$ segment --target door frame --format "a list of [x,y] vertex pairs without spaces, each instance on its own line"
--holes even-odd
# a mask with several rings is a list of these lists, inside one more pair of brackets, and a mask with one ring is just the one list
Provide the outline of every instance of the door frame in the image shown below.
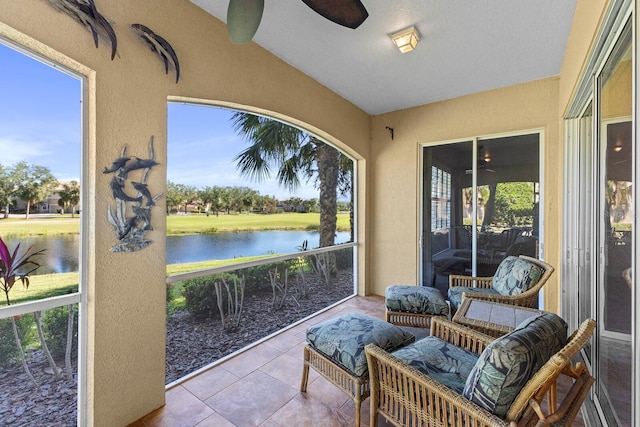
[[[429,142],[418,142],[418,191],[417,220],[418,227],[417,254],[417,283],[424,284],[424,267],[423,262],[425,254],[424,242],[427,237],[424,232],[425,223],[424,218],[425,195],[424,186],[425,162],[423,158],[424,148],[430,147],[472,142],[472,164],[477,166],[477,158],[478,144],[484,140],[522,136],[525,135],[538,134],[539,166],[539,177],[538,184],[540,189],[539,196],[538,223],[539,231],[538,258],[544,259],[544,232],[545,228],[544,201],[544,163],[545,129],[538,127],[523,130],[480,135],[454,139]],[[477,231],[476,227],[472,227],[472,275],[476,274],[476,248]],[[472,186],[477,187],[477,170],[474,166],[472,177]],[[539,295],[539,307],[544,310],[544,288]],[[473,199],[473,218],[477,218],[477,198]]]

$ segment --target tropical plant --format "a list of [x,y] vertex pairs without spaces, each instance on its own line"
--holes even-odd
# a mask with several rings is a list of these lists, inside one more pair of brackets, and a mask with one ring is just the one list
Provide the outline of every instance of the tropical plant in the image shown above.
[[352,189],[351,179],[340,179],[348,176],[352,172],[343,168],[352,162],[341,162],[342,155],[338,150],[306,132],[275,120],[243,112],[235,112],[231,118],[234,129],[252,144],[236,156],[237,167],[242,174],[250,177],[259,182],[272,176],[272,170],[277,170],[276,177],[279,184],[290,190],[295,190],[300,184],[302,179],[308,181],[316,178],[320,193],[319,197],[320,219],[320,247],[331,246],[335,243],[338,186],[343,183],[342,193]]
[[[31,252],[32,247],[26,248],[28,249],[20,254],[20,244],[17,244],[14,250],[11,252],[0,236],[0,288],[4,292],[7,305],[10,305],[9,293],[17,281],[21,281],[25,287],[29,287],[29,275],[37,269],[40,265],[32,259],[45,251],[43,250]],[[11,319],[14,338],[20,357],[23,368],[31,380],[37,385],[35,379],[28,368],[19,333],[14,316]]]
[[63,184],[62,189],[58,191],[60,197],[59,204],[63,210],[69,206],[71,207],[72,218],[75,214],[76,208],[80,201],[80,187],[77,181],[72,181],[68,184]]
[[39,268],[40,264],[35,262],[33,258],[42,254],[45,250],[31,252],[32,246],[22,253],[20,253],[20,244],[18,243],[12,252],[0,236],[0,288],[4,292],[7,305],[10,305],[9,293],[17,281],[20,281],[27,289],[29,285],[29,275]]

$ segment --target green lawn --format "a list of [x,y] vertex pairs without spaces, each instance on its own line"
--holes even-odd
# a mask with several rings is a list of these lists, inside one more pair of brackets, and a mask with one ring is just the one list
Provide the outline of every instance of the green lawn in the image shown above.
[[[229,215],[223,214],[218,216],[201,214],[177,215],[171,215],[167,217],[167,235],[187,234],[210,233],[229,231],[293,230],[317,230],[319,222],[319,213],[281,213],[279,214],[233,214]],[[72,219],[69,215],[55,215],[47,217],[33,217],[28,220],[22,218],[0,219],[0,237],[21,236],[32,236],[74,234],[79,232],[80,221],[78,216]],[[346,231],[350,230],[349,213],[338,213],[337,220],[338,231]]]
[[4,218],[0,219],[0,236],[4,238],[8,236],[48,236],[71,234],[76,234],[79,232],[80,222],[78,215],[73,218],[69,215],[55,215],[43,217],[38,217],[32,216],[28,220],[22,215],[19,217]]
[[[319,213],[283,213],[279,214],[222,214],[218,216],[212,215],[208,217],[204,214],[174,215],[167,217],[167,235],[202,233],[211,233],[227,231],[253,231],[276,230],[317,230],[319,225]],[[337,226],[339,231],[348,231],[350,227],[348,213],[339,213],[337,219]]]
[[[29,277],[30,281],[28,289],[20,282],[16,282],[9,294],[11,304],[15,304],[28,301],[42,299],[77,292],[78,288],[78,272],[51,274],[41,275],[33,275]],[[0,307],[6,305],[6,299],[4,293],[1,293]]]

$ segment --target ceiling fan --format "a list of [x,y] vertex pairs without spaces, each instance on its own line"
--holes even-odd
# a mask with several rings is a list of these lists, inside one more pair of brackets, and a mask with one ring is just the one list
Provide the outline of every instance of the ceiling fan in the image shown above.
[[[480,171],[484,170],[488,172],[495,173],[496,171],[488,167],[491,161],[491,157],[487,151],[483,156],[483,146],[478,146],[477,166],[477,170]],[[471,175],[472,173],[472,169],[466,169],[464,174]]]
[[[230,0],[227,12],[227,22],[228,32],[232,43],[248,43],[252,39],[256,32],[261,20],[264,8],[264,0]],[[346,27],[354,29],[363,23],[368,17],[368,12],[360,0],[301,0],[308,6],[317,13],[333,22]]]

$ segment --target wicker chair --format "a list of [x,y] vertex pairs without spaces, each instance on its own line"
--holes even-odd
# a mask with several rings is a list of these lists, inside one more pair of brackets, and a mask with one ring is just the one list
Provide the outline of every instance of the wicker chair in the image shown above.
[[[571,426],[594,380],[582,362],[572,365],[572,359],[589,340],[595,327],[595,322],[588,318],[569,338],[566,345],[549,359],[523,386],[511,404],[504,420],[404,362],[374,345],[365,347],[370,375],[370,427],[376,427],[379,413],[394,426],[410,426],[414,427],[441,426],[461,427],[506,426]],[[433,318],[431,334],[444,340],[478,354],[494,339],[483,334],[439,318]],[[561,375],[567,376],[571,383],[568,393],[561,395],[557,393],[557,381]]]
[[[490,277],[479,277],[459,275],[451,275],[449,278],[449,299],[451,303],[453,311],[457,310],[462,298],[472,298],[533,308],[537,307],[538,298],[538,294],[540,290],[545,284],[554,271],[554,267],[543,261],[527,256],[521,255],[518,257],[508,257],[504,259],[496,272],[496,276]],[[497,284],[493,279],[499,274],[501,270],[504,272],[505,265],[509,266],[513,259],[519,260],[521,265],[523,261],[538,268],[542,271],[538,280],[525,290],[518,288],[519,293],[516,292],[509,294],[503,291],[496,291]],[[452,296],[455,292],[459,298]]]

